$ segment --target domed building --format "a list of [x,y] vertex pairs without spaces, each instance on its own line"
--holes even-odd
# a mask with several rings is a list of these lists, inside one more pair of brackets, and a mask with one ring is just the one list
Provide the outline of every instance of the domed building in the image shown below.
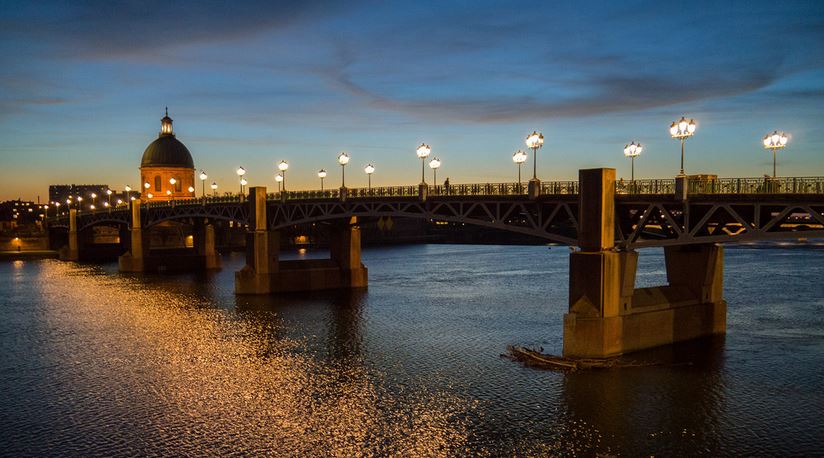
[[168,109],[165,114],[161,121],[161,130],[157,139],[148,145],[143,154],[140,169],[142,188],[142,194],[145,200],[150,201],[194,198],[195,170],[192,157],[186,146],[176,138],[172,128],[173,121],[168,115]]

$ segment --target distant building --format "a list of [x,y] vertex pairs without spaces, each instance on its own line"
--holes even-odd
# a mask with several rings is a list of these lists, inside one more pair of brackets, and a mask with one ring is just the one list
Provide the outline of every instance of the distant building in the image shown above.
[[19,226],[38,222],[42,218],[41,216],[45,211],[43,206],[31,201],[23,201],[18,199],[2,202],[0,204],[0,228],[7,230]]
[[106,196],[106,190],[109,189],[108,185],[102,184],[82,185],[70,184],[64,184],[60,185],[49,185],[49,203],[60,202],[62,206],[69,198],[73,199],[79,196],[83,196],[84,200],[91,201],[91,194],[95,193],[98,197],[102,196]]
[[192,157],[186,146],[175,137],[172,126],[173,120],[166,114],[161,120],[161,130],[157,139],[148,145],[143,154],[140,168],[141,190],[148,201],[165,200],[194,197],[195,169]]

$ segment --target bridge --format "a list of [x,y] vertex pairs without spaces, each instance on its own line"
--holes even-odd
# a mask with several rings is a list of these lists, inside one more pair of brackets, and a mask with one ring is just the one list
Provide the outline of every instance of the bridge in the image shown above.
[[[719,244],[792,238],[824,237],[824,178],[740,178],[718,179],[678,177],[674,179],[616,182],[614,169],[580,170],[578,181],[546,182],[526,187],[518,183],[492,183],[429,187],[425,185],[314,191],[292,191],[267,194],[265,187],[251,187],[248,195],[216,197],[162,202],[133,201],[128,207],[81,213],[75,210],[48,220],[50,231],[67,231],[69,239],[62,258],[75,261],[81,255],[80,235],[98,225],[117,227],[126,243],[119,264],[121,272],[150,271],[171,261],[150,251],[148,229],[173,222],[185,222],[193,227],[193,255],[186,257],[190,266],[218,268],[213,222],[229,220],[246,228],[247,265],[235,275],[235,289],[237,294],[259,294],[368,286],[368,272],[360,258],[360,220],[373,218],[398,217],[460,223],[520,233],[576,248],[570,254],[569,310],[564,319],[564,355],[590,357],[610,356],[726,331],[726,304],[723,298],[723,247]],[[279,261],[279,233],[287,227],[329,224],[330,260]],[[664,247],[668,285],[651,288],[634,288],[639,247]],[[174,252],[174,263],[185,258]]]

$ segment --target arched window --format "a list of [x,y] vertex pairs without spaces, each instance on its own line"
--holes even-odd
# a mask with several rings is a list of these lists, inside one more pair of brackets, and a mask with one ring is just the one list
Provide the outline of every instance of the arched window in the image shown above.
[[161,192],[161,185],[162,185],[160,176],[155,176],[154,181],[154,187],[156,192]]
[[175,192],[181,192],[182,188],[182,183],[179,177],[175,177]]

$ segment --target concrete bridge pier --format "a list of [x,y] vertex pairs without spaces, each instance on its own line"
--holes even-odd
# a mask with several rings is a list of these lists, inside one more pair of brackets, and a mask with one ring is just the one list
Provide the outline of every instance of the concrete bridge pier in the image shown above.
[[266,187],[252,187],[250,191],[249,201],[251,218],[247,240],[246,266],[235,274],[235,293],[240,294],[267,294],[279,292],[290,292],[367,287],[367,269],[360,261],[360,231],[355,217],[344,223],[339,223],[332,226],[330,245],[331,259],[279,261],[279,233],[268,229],[266,213]]
[[722,297],[723,279],[723,248],[715,245],[689,245],[666,247],[665,252],[668,286],[638,289],[634,288],[638,253],[633,251],[617,251],[614,243],[615,213],[614,209],[615,169],[580,170],[579,235],[579,251],[570,254],[569,312],[564,316],[564,355],[574,357],[608,357],[708,335],[725,333],[726,324],[726,304]]
[[196,223],[194,227],[193,242],[196,255],[202,258],[203,267],[208,270],[220,269],[220,259],[217,252],[216,247],[215,229],[213,224],[211,224],[207,221]]
[[77,226],[77,209],[69,209],[69,223],[68,242],[68,246],[61,249],[59,255],[60,260],[69,261],[78,261],[80,249]]
[[148,244],[143,232],[141,221],[141,202],[139,198],[131,202],[131,225],[129,230],[130,246],[129,251],[118,258],[119,272],[144,272],[146,265],[145,261],[148,253]]

